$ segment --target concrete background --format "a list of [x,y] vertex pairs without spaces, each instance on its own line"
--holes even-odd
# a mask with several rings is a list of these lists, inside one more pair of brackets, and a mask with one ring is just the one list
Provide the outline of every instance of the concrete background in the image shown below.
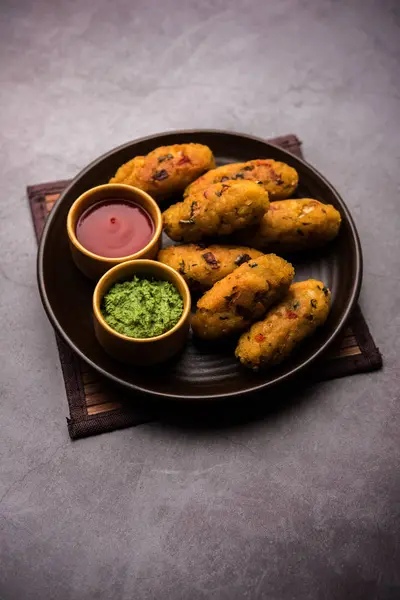
[[[400,351],[399,266],[400,50],[399,1],[268,0],[203,0],[34,1],[2,0],[0,15],[0,199],[1,453],[0,510],[1,538],[0,597],[4,600],[144,599],[197,600],[205,599],[334,600],[342,598],[392,600],[400,598],[400,437],[398,356]],[[25,194],[25,185],[71,176],[101,153],[132,138],[164,130],[189,127],[229,129],[267,137],[295,131],[303,140],[306,157],[338,187],[355,217],[364,249],[365,269],[361,305],[386,362],[384,371],[325,383],[311,389],[303,400],[265,419],[224,431],[185,430],[163,424],[151,424],[71,443],[66,428],[67,405],[53,333],[40,304],[35,281],[35,242]]]

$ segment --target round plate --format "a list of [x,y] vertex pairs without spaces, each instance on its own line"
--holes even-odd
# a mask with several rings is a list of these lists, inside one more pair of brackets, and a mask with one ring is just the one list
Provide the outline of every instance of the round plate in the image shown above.
[[[48,316],[55,329],[80,357],[104,376],[125,387],[160,396],[183,399],[214,399],[245,394],[269,387],[293,377],[302,371],[321,355],[340,333],[358,297],[362,275],[362,258],[360,244],[354,223],[344,202],[329,182],[307,163],[284,150],[257,138],[239,134],[220,131],[193,130],[159,134],[128,143],[109,152],[92,163],[77,176],[63,193],[52,210],[42,235],[38,255],[38,279],[41,298]],[[327,321],[313,337],[304,342],[287,361],[271,370],[255,373],[240,366],[234,357],[234,347],[211,344],[200,344],[190,338],[183,353],[167,363],[151,368],[136,368],[118,363],[104,352],[95,338],[92,321],[91,304],[94,285],[81,274],[72,262],[67,239],[66,222],[68,210],[76,198],[89,188],[107,182],[120,165],[137,155],[144,155],[158,146],[186,142],[195,142],[208,145],[214,153],[218,164],[247,161],[256,158],[271,158],[286,162],[298,171],[300,182],[297,197],[311,197],[333,205],[341,212],[342,224],[338,237],[325,248],[293,260],[296,271],[296,280],[314,278],[322,280],[332,291],[332,308]]]

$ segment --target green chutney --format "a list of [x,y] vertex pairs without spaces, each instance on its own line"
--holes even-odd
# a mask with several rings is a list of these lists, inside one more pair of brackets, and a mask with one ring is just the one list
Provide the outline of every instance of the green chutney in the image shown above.
[[109,326],[119,333],[133,338],[148,338],[158,336],[173,328],[179,320],[183,312],[183,300],[175,286],[167,281],[141,278],[134,275],[133,280],[117,283],[113,285],[103,299],[101,310],[103,317]]

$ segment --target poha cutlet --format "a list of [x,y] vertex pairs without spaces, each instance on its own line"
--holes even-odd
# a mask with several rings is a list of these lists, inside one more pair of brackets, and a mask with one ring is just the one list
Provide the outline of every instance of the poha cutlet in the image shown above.
[[248,262],[242,265],[232,273],[216,283],[197,303],[197,310],[192,319],[192,328],[195,334],[204,339],[214,339],[244,330],[253,322],[261,318],[270,306],[281,299],[287,292],[294,276],[294,270],[292,265],[283,259],[273,254],[268,254]]

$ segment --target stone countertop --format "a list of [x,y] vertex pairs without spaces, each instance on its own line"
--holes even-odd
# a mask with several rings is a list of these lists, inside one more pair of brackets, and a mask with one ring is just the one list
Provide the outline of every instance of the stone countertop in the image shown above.
[[[87,600],[200,600],[204,599],[333,600],[394,600],[400,597],[399,363],[400,221],[399,196],[400,49],[399,4],[394,0],[339,3],[327,0],[203,0],[164,0],[53,2],[3,0],[0,16],[0,127],[1,218],[0,297],[1,355],[0,597],[4,600]],[[231,428],[208,430],[155,423],[71,443],[66,426],[67,405],[54,337],[39,300],[35,272],[36,246],[25,193],[25,185],[70,177],[98,155],[130,139],[160,131],[187,128],[221,128],[267,137],[293,132],[303,140],[306,157],[339,189],[355,218],[364,251],[364,280],[360,302],[375,340],[384,355],[385,367],[382,371],[329,382],[311,388],[307,394],[265,418]]]

